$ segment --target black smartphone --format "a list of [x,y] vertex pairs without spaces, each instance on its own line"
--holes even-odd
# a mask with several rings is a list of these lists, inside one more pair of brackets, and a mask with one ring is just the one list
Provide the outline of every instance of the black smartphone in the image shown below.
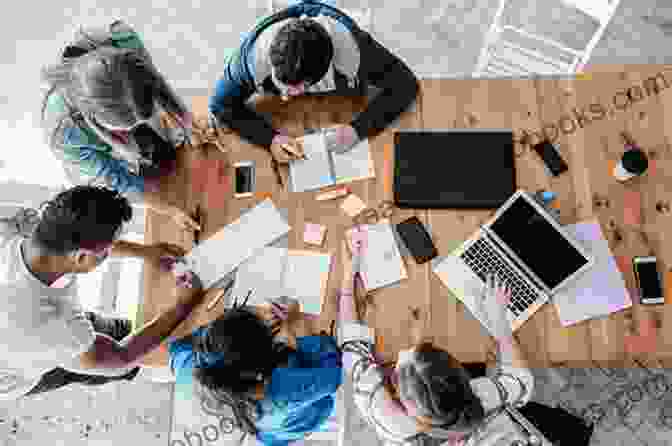
[[436,257],[438,254],[429,234],[422,223],[417,217],[413,216],[398,224],[397,229],[400,236],[418,264],[422,264]]
[[657,266],[657,261],[656,257],[649,256],[647,257],[635,257],[633,260],[633,267],[636,280],[640,293],[640,304],[660,304],[664,303],[664,295],[661,278]]
[[551,142],[546,140],[533,146],[533,148],[539,155],[553,176],[557,176],[568,170],[568,166],[560,154],[558,150]]
[[250,161],[242,161],[234,164],[235,174],[235,186],[234,197],[238,198],[247,197],[253,196],[255,178],[254,163]]

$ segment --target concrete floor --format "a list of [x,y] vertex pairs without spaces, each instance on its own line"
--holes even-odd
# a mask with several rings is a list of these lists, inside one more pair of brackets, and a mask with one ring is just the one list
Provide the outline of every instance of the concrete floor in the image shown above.
[[[15,142],[4,150],[33,150],[39,160],[43,147],[22,147],[26,132],[36,133],[41,96],[39,70],[42,65],[55,60],[64,42],[71,38],[76,27],[83,24],[104,24],[121,17],[141,32],[158,67],[183,96],[207,95],[222,69],[221,56],[225,49],[236,46],[241,36],[267,10],[268,0],[251,0],[245,3],[196,0],[181,2],[162,0],[139,2],[129,0],[76,2],[71,0],[52,3],[34,0],[23,0],[6,9],[3,32],[8,39],[0,41],[0,56],[4,83],[0,88],[0,123],[6,123],[3,134]],[[75,387],[64,389],[31,401],[0,403],[0,440],[2,445],[65,444],[113,445],[127,441],[148,446],[167,445],[171,411],[172,386],[138,382],[113,385],[94,390]],[[497,7],[498,0],[407,0],[403,2],[338,0],[338,5],[344,8],[371,12],[371,32],[379,41],[398,54],[422,77],[466,77],[473,71],[484,37]],[[672,55],[663,50],[672,43],[672,8],[668,0],[622,0],[621,5],[605,36],[593,53],[591,63],[670,63]],[[560,0],[513,0],[507,19],[574,42],[590,31],[590,23],[559,6]],[[376,444],[370,435],[362,432],[360,444]]]

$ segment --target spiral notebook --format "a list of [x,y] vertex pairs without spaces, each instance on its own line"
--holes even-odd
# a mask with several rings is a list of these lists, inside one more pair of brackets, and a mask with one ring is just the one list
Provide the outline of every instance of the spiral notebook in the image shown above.
[[291,161],[289,167],[291,191],[298,192],[313,190],[357,180],[375,177],[375,171],[369,145],[368,139],[361,141],[346,153],[341,154],[328,151],[326,145],[324,132],[318,132],[304,136],[301,140],[307,159]]

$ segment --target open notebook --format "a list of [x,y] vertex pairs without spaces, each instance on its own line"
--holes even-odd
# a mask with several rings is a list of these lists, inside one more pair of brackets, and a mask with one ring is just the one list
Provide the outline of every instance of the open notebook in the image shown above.
[[[408,277],[406,269],[402,258],[389,220],[383,219],[377,224],[361,226],[365,239],[360,274],[367,290],[372,290],[396,283]],[[352,229],[348,233],[348,239],[352,246]]]
[[326,291],[331,263],[331,255],[317,252],[301,250],[292,250],[268,246],[259,251],[252,257],[241,264],[238,268],[231,296],[243,298],[252,290],[248,305],[260,305],[265,303],[266,299],[284,296],[297,299],[300,303],[302,312],[317,315],[321,313],[323,299]]
[[369,145],[368,139],[361,141],[348,152],[340,154],[327,151],[324,132],[318,132],[301,138],[307,159],[292,161],[289,166],[291,191],[296,192],[301,192],[349,182],[357,180],[375,177],[375,171]]

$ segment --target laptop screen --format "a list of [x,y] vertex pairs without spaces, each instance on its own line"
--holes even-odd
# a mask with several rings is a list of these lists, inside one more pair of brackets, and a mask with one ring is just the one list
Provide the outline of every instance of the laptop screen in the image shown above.
[[519,197],[491,224],[490,228],[547,287],[552,290],[566,279],[585,265],[589,261],[578,250],[574,248],[560,232],[549,222],[523,197]]

